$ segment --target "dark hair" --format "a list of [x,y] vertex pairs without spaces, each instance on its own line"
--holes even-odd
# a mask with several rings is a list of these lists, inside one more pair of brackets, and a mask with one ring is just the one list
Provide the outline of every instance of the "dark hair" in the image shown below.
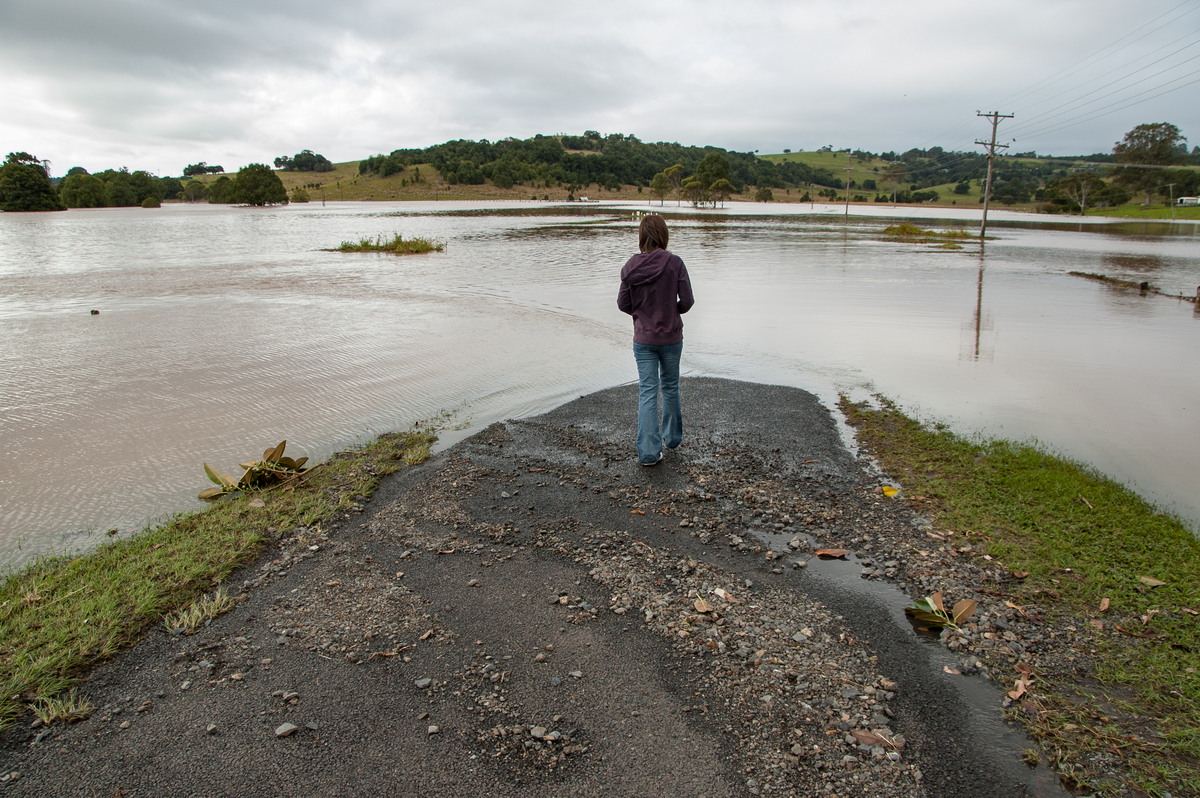
[[668,230],[663,218],[658,215],[647,215],[642,218],[639,228],[639,248],[642,253],[652,252],[656,249],[666,249],[669,238]]

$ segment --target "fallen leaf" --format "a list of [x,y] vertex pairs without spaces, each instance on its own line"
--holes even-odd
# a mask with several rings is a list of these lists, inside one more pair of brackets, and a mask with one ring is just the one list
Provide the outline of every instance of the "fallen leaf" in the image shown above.
[[953,675],[961,675],[961,671],[957,669],[953,668],[949,666],[944,666],[943,669],[945,673]]
[[1026,676],[1032,676],[1033,670],[1031,666],[1024,662],[1019,662],[1013,667],[1016,671]]
[[645,515],[645,511],[641,510],[635,510],[637,509],[629,511],[631,515],[632,514]]
[[951,614],[956,624],[961,624],[970,618],[976,610],[978,603],[975,599],[963,599],[956,603]]
[[849,733],[861,744],[876,747],[882,747],[889,744],[889,741],[882,737],[871,732],[863,730],[853,730]]
[[428,630],[421,635],[419,639],[423,641],[427,639],[431,636],[436,632],[436,627]]
[[1097,619],[1091,619],[1089,622],[1092,627],[1099,631],[1103,631],[1104,627],[1103,622]]
[[815,556],[822,558],[845,558],[850,552],[850,550],[837,548],[829,548],[827,549],[819,549],[814,552]]
[[1152,577],[1146,576],[1139,576],[1138,578],[1142,583],[1151,588],[1156,588],[1162,586],[1168,583]]
[[1101,600],[1099,607],[1099,612],[1105,612],[1109,609],[1110,605],[1110,599],[1106,597]]
[[1193,616],[1200,616],[1200,611],[1191,608],[1185,607],[1181,607],[1182,611],[1183,611]]
[[449,549],[447,550],[439,550],[437,553],[440,555],[447,555],[455,553],[456,549]]
[[881,490],[884,495],[889,498],[893,498],[900,493],[899,489],[891,486],[883,486]]
[[1030,572],[1020,571],[1012,571],[1011,574],[1015,579],[1024,579],[1030,576]]
[[265,507],[265,502],[260,498],[254,498],[249,501],[248,505],[253,507],[260,508]]
[[940,612],[945,612],[943,600],[943,593],[939,591],[930,596],[929,600],[933,607]]
[[1023,607],[1016,604],[1010,600],[1005,600],[1005,606],[1018,611],[1022,616],[1026,616],[1026,613]]
[[697,612],[704,613],[711,612],[713,608],[707,601],[699,597],[694,603],[694,606]]
[[1013,700],[1017,700],[1026,693],[1028,688],[1032,683],[1027,677],[1023,676],[1015,682],[1013,690],[1008,691],[1007,695]]
[[712,592],[716,595],[724,600],[733,603],[735,599],[732,593],[722,588],[714,588]]

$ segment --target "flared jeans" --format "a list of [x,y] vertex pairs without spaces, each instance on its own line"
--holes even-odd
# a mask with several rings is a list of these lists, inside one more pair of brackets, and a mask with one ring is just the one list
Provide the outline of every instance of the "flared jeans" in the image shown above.
[[680,362],[683,346],[682,342],[672,345],[650,345],[634,343],[633,348],[639,376],[638,428],[636,442],[639,462],[647,465],[660,459],[664,447],[673,450],[682,443],[683,431],[679,386]]

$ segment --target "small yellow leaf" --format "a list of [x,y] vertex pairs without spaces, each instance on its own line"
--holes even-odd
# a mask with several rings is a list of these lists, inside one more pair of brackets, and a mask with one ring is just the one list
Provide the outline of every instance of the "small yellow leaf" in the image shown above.
[[1147,586],[1152,588],[1156,588],[1167,584],[1166,582],[1147,576],[1139,576],[1138,579]]
[[1106,612],[1110,607],[1110,600],[1107,596],[1101,600],[1099,607],[1099,612]]
[[891,486],[882,486],[882,492],[886,497],[890,498],[894,497],[901,492],[896,488]]

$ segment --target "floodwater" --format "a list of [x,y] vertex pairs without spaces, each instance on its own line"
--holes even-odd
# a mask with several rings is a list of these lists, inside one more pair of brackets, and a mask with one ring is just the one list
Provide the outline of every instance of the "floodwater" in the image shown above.
[[[442,203],[294,205],[271,209],[176,205],[156,209],[75,210],[57,214],[0,214],[0,567],[18,565],[38,553],[76,551],[201,505],[193,496],[207,486],[201,463],[228,471],[285,438],[289,454],[322,459],[337,450],[449,411],[460,428],[442,434],[447,444],[495,420],[541,412],[575,396],[634,379],[629,320],[615,308],[618,269],[636,248],[636,204]],[[978,227],[978,211],[874,208],[749,203],[711,212],[665,206],[674,250],[687,261],[698,301],[686,320],[685,373],[791,385],[812,390],[832,405],[838,393],[887,395],[910,413],[961,432],[1031,441],[1094,466],[1196,527],[1200,522],[1200,322],[1193,303],[1122,289],[1067,274],[1075,270],[1152,283],[1167,293],[1193,295],[1200,281],[1200,225],[1047,218],[992,211],[985,254],[973,243],[957,251],[886,240],[882,229],[902,215],[924,228]],[[322,251],[343,241],[396,233],[444,241],[444,253],[404,257]]]

